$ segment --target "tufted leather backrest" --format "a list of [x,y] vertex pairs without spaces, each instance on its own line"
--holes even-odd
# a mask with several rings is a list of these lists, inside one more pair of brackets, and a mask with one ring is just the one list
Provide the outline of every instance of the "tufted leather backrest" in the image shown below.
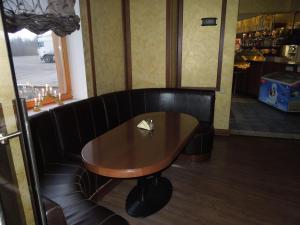
[[34,149],[36,149],[35,154],[38,170],[41,175],[47,163],[55,162],[60,161],[63,157],[63,152],[58,142],[58,139],[54,123],[49,112],[42,112],[29,118],[31,132],[34,145]]
[[137,116],[138,115],[146,112],[145,105],[145,98],[144,89],[138,89],[136,90],[132,90],[131,92],[131,96],[132,108],[133,116]]
[[78,128],[78,131],[80,139],[80,145],[83,146],[89,141],[98,135],[96,135],[96,130],[93,118],[89,100],[82,100],[71,104],[75,115]]
[[88,100],[89,102],[92,115],[93,122],[96,136],[98,136],[102,134],[108,130],[108,125],[105,108],[102,96],[96,96],[98,97],[93,97]]
[[131,92],[132,102],[132,110],[134,115],[137,115],[141,113],[148,112],[167,111],[185,113],[193,116],[200,121],[207,122],[211,124],[213,123],[214,113],[215,95],[214,91],[209,91],[189,89],[155,88],[151,89],[141,89],[135,90]]
[[80,137],[78,121],[77,120],[76,115],[73,109],[72,104],[68,104],[63,106],[55,108],[51,110],[50,111],[53,116],[54,122],[56,126],[59,139],[60,146],[64,153],[80,154],[81,143],[81,139]]
[[171,90],[165,90],[160,92],[159,103],[160,101],[160,109],[161,111],[172,112],[176,112],[175,105],[175,96],[173,91]]
[[186,113],[195,117],[200,121],[207,122],[213,125],[214,111],[215,99],[215,95],[214,91],[193,90],[185,89],[179,89],[175,91],[175,100],[174,98],[175,111],[179,112]]
[[128,120],[133,117],[132,106],[130,91],[119,91],[121,92],[116,92],[115,95],[117,101],[118,109],[119,113],[120,123],[122,123]]
[[106,114],[102,98],[98,97],[96,98],[86,99],[59,107],[50,110],[53,118],[53,122],[55,123],[57,132],[59,137],[59,141],[61,148],[65,153],[80,154],[82,148],[86,143],[107,130],[107,123]]
[[[119,114],[118,105],[115,93],[110,93],[108,94],[102,95],[105,110],[107,119],[108,128],[111,129],[119,125],[120,121]],[[124,92],[123,95],[125,94]]]

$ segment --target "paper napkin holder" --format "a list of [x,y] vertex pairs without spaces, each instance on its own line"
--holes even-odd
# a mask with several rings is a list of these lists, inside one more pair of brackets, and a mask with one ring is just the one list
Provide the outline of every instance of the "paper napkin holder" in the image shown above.
[[136,126],[141,129],[147,130],[151,131],[149,130],[153,130],[153,127],[152,123],[154,122],[150,121],[152,122],[148,122],[145,120],[143,120]]

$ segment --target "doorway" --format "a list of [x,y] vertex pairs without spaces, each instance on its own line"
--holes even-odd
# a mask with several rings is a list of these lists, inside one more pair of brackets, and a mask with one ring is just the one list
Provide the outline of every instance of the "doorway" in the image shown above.
[[300,38],[299,34],[300,30],[300,4],[293,4],[289,5],[279,4],[277,8],[274,6],[262,5],[262,2],[257,1],[257,7],[249,8],[249,4],[246,4],[246,0],[240,0],[236,39],[236,46],[232,92],[230,123],[230,129],[232,134],[281,138],[300,139]]

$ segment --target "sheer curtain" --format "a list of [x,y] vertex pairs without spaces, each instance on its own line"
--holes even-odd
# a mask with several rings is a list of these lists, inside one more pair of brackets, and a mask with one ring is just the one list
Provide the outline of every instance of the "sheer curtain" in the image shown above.
[[80,19],[75,13],[74,7],[76,0],[3,0],[4,16],[5,22],[5,26],[8,32],[13,33],[25,28],[32,32],[37,34],[41,34],[51,29],[56,35],[60,36],[64,36],[71,33],[80,28],[79,21],[80,23]]

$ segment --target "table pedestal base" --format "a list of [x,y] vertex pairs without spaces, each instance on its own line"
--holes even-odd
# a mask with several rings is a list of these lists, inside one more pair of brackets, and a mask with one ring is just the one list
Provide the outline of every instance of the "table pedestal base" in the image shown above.
[[172,185],[170,181],[166,178],[162,177],[159,175],[155,175],[150,178],[148,177],[139,178],[137,186],[134,187],[129,194],[126,201],[126,208],[127,212],[130,216],[137,217],[145,217],[150,215],[158,211],[166,205],[169,201],[171,197],[172,193]]

